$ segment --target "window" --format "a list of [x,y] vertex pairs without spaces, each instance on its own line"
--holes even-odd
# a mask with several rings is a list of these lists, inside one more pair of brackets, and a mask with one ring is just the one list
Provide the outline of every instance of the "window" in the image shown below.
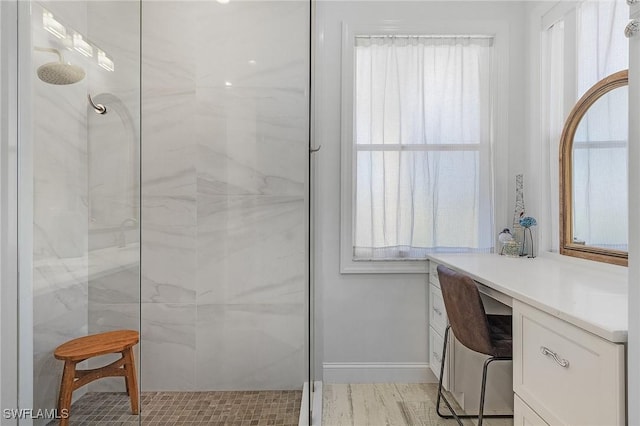
[[[583,119],[574,139],[573,169],[574,173],[574,237],[591,245],[612,249],[627,251],[628,213],[627,199],[628,195],[627,158],[628,111],[627,88],[613,92],[599,101]],[[628,41],[622,30],[628,19],[628,7],[623,0],[608,2],[584,2],[578,9],[577,76],[578,99],[593,85],[603,78],[628,67]]]
[[491,251],[494,242],[492,176],[491,169],[493,82],[492,71],[493,37],[483,36],[359,36],[355,38],[353,121],[352,254],[351,259],[357,261],[422,259],[430,252]]
[[[542,19],[544,72],[543,79],[542,117],[546,125],[545,146],[546,168],[542,171],[546,176],[546,205],[540,223],[547,227],[549,237],[541,241],[541,248],[560,252],[558,223],[560,218],[558,168],[559,143],[565,119],[576,102],[589,88],[605,77],[628,67],[628,42],[622,31],[628,19],[628,7],[623,0],[606,2],[588,2],[559,4]],[[617,111],[609,103],[602,105],[604,118],[596,126],[586,117],[576,136],[574,147],[574,194],[573,222],[576,243],[622,250],[627,250],[627,168],[626,112]],[[613,210],[617,220],[611,220]]]

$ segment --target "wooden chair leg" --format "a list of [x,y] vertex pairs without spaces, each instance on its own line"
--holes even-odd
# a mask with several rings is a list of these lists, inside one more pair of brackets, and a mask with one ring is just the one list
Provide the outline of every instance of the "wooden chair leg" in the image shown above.
[[130,398],[131,404],[132,414],[137,415],[139,412],[138,390],[134,357],[133,352],[133,348],[130,347],[123,352],[123,356],[125,360],[124,367],[126,371],[125,380],[126,388]]
[[60,416],[60,426],[68,426],[69,422],[71,404],[74,385],[76,363],[72,361],[65,361],[60,390],[58,404],[58,416]]
[[128,372],[126,368],[127,359],[126,358],[125,354],[126,350],[123,352],[121,352],[122,360],[123,358],[124,362],[123,368],[125,369],[125,373],[126,373],[124,377],[125,379],[125,389],[127,396],[130,396],[129,382],[128,377]]

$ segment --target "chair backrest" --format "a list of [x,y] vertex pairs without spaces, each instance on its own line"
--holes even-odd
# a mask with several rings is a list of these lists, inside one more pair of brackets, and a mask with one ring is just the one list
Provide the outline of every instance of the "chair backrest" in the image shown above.
[[437,270],[445,306],[450,325],[457,340],[469,349],[486,354],[491,354],[493,345],[491,339],[489,325],[482,300],[475,282],[469,277],[454,271],[442,265],[438,265]]

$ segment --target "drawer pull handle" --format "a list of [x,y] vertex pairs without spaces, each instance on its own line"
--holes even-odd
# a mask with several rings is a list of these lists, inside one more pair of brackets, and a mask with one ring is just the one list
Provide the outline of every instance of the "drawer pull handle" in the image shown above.
[[441,357],[435,352],[433,352],[433,355],[435,359],[438,363],[441,363]]
[[561,359],[556,353],[547,348],[543,346],[540,347],[540,348],[543,355],[552,357],[557,364],[564,368],[568,368],[569,366],[569,361],[565,359]]
[[433,309],[435,313],[439,315],[440,316],[444,315],[443,314],[441,310],[435,307]]

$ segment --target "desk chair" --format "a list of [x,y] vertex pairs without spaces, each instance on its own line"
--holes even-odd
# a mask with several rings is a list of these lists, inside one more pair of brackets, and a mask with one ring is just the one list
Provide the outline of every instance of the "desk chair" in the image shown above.
[[[455,418],[459,425],[463,424],[460,419],[465,418],[478,418],[478,426],[482,426],[483,418],[509,418],[513,415],[483,415],[488,365],[494,361],[501,361],[512,360],[512,317],[508,315],[487,315],[476,284],[470,277],[454,271],[440,264],[437,268],[438,275],[449,323],[445,330],[442,360],[436,406],[437,413],[440,417],[449,419]],[[459,342],[469,349],[490,356],[484,363],[480,399],[479,415],[460,415],[456,413],[442,391],[443,380],[448,338],[450,328]],[[445,415],[440,412],[440,399],[442,399],[452,415]]]

